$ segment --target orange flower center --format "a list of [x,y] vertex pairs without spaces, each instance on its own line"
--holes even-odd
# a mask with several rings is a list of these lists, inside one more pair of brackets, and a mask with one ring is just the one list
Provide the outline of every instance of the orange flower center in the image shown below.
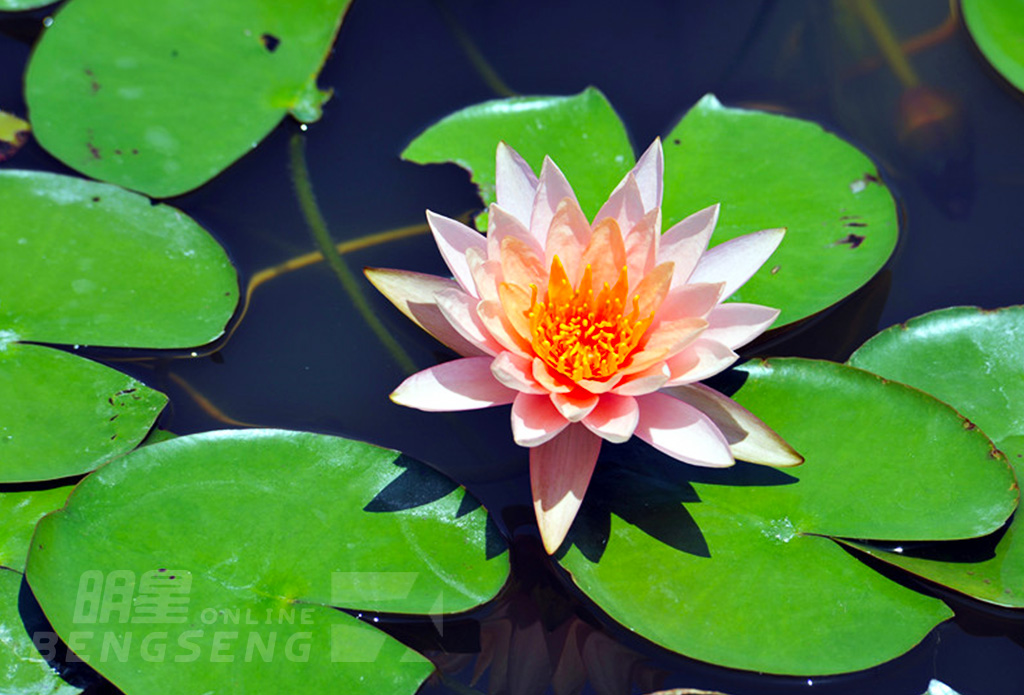
[[547,292],[543,302],[538,300],[538,288],[531,284],[531,304],[526,316],[529,321],[531,342],[536,354],[555,370],[575,381],[607,378],[614,374],[637,346],[642,336],[653,320],[654,314],[640,317],[639,298],[634,296],[627,309],[628,289],[627,268],[623,267],[614,286],[606,284],[595,295],[590,265],[586,267],[578,287],[574,289],[559,258],[555,256],[552,263]]

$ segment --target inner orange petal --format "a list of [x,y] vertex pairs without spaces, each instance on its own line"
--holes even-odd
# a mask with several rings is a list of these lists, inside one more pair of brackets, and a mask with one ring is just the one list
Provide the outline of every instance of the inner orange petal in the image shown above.
[[542,296],[537,285],[532,286],[529,307],[524,313],[529,325],[528,337],[536,355],[554,371],[576,381],[605,379],[615,374],[637,348],[645,332],[652,323],[663,281],[657,277],[650,283],[641,282],[633,296],[629,296],[628,270],[623,262],[612,285],[606,280],[595,294],[596,275],[591,264],[585,265],[578,287],[573,287],[559,259],[556,255],[552,261],[547,290]]

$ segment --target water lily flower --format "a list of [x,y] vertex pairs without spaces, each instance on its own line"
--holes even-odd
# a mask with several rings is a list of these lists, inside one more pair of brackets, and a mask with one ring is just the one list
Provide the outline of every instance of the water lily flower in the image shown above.
[[759,419],[724,395],[698,382],[729,367],[739,357],[735,351],[765,331],[779,314],[777,309],[740,302],[723,303],[766,261],[784,237],[784,229],[762,230],[706,249],[720,211],[717,204],[693,214],[662,233],[663,151],[657,139],[611,194],[592,222],[587,220],[568,181],[552,160],[545,158],[539,177],[512,148],[500,143],[496,157],[496,203],[490,206],[486,237],[459,222],[427,211],[428,223],[453,279],[389,269],[367,269],[368,278],[401,310],[431,334],[464,357],[412,374],[390,396],[397,403],[427,411],[456,411],[510,404],[514,441],[530,450],[530,475],[536,515],[545,550],[554,554],[574,521],[592,475],[603,440],[620,444],[635,435],[675,459],[699,466],[726,467],[737,459],[774,466],[797,465],[803,459]]

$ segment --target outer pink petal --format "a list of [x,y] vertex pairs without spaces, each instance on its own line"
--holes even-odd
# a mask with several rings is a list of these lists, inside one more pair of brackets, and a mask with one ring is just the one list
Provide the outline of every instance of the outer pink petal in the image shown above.
[[760,305],[735,302],[722,305],[715,308],[707,317],[709,326],[702,337],[718,341],[733,350],[744,345],[760,335],[772,324],[779,314],[780,310]]
[[676,459],[696,465],[712,467],[725,467],[733,465],[734,461],[727,441],[711,419],[693,406],[664,393],[658,392],[639,397],[640,415],[636,435],[660,451]]
[[595,468],[602,441],[578,423],[568,427],[561,435],[543,445],[530,449],[530,474],[536,515],[541,536],[545,549],[550,555],[556,552],[566,536],[579,509]]
[[739,357],[736,353],[724,345],[716,341],[707,339],[702,336],[678,354],[668,359],[666,363],[673,377],[665,385],[672,386],[692,383],[714,376],[732,365]]
[[569,392],[563,393],[555,392],[550,394],[552,403],[563,417],[570,422],[579,422],[592,412],[599,402],[599,396],[592,394],[581,389],[575,389]]
[[654,365],[643,371],[628,376],[621,384],[614,388],[613,393],[624,396],[639,396],[659,390],[671,379],[671,372],[665,363]]
[[702,384],[669,388],[668,393],[692,405],[707,415],[724,435],[734,456],[748,462],[781,467],[795,466],[803,462],[803,457],[757,417],[728,397]]
[[534,447],[550,440],[567,427],[569,423],[556,409],[547,395],[539,395],[520,393],[514,399],[511,415],[513,437],[517,444],[526,447]]
[[506,209],[525,226],[529,225],[535,196],[539,181],[529,165],[514,149],[500,141],[496,153],[496,202]]
[[475,356],[487,354],[486,350],[463,337],[444,316],[437,304],[437,295],[443,291],[462,291],[454,280],[426,274],[397,270],[368,268],[363,271],[372,284],[404,314],[442,343],[463,356]]
[[595,225],[605,218],[614,218],[622,231],[625,232],[633,228],[645,215],[645,209],[640,190],[634,175],[630,172],[612,193],[594,218]]
[[507,351],[504,351],[497,355],[491,365],[491,371],[496,380],[508,387],[517,391],[534,394],[545,394],[549,392],[536,382],[532,375],[532,365],[531,360]]
[[486,253],[486,240],[481,234],[457,221],[434,213],[428,210],[426,215],[436,243],[447,265],[457,281],[468,293],[477,296],[477,292],[466,257],[467,250],[474,247]]
[[626,251],[629,277],[635,283],[655,267],[661,223],[661,209],[657,208],[647,213],[643,218],[628,231],[624,238],[624,243]]
[[501,258],[502,240],[507,237],[513,237],[523,242],[540,258],[545,257],[542,249],[524,224],[514,215],[497,204],[492,204],[488,209],[487,257],[492,260]]
[[671,289],[659,307],[653,326],[657,326],[661,321],[669,321],[687,317],[699,317],[704,318],[718,306],[722,292],[724,288],[724,283],[696,283],[677,286]]
[[558,207],[563,199],[568,198],[575,202],[576,196],[565,177],[559,169],[549,157],[545,157],[542,168],[529,226],[530,232],[537,240],[542,248],[546,248],[546,241],[551,222]]
[[467,294],[459,289],[446,289],[437,293],[437,306],[445,320],[467,341],[478,351],[490,355],[494,355],[501,351],[502,347],[488,332],[479,317],[476,310],[480,300]]
[[781,242],[785,233],[785,229],[771,229],[748,234],[725,242],[707,251],[700,259],[690,278],[691,282],[725,282],[726,286],[722,297],[723,302],[740,287],[765,263]]
[[558,256],[568,277],[574,286],[579,282],[581,273],[580,265],[583,252],[589,242],[592,228],[576,202],[570,199],[563,199],[558,206],[550,225],[545,248],[545,268],[551,268],[554,257]]
[[479,299],[487,301],[495,301],[499,299],[498,285],[502,280],[502,273],[500,261],[496,260],[486,260],[484,254],[477,249],[471,247],[466,254],[466,259],[473,277]]
[[532,356],[532,350],[517,333],[506,317],[500,301],[481,301],[477,306],[477,314],[489,334],[505,349],[525,357]]
[[398,404],[430,412],[466,410],[478,409],[511,403],[518,393],[496,381],[490,371],[491,357],[471,357],[446,362],[414,374],[405,380],[391,395],[391,399]]
[[639,159],[632,172],[636,179],[641,194],[645,212],[661,206],[663,193],[663,180],[664,158],[662,144],[658,136]]
[[678,223],[665,232],[660,239],[657,262],[672,261],[675,265],[675,273],[673,279],[673,288],[686,283],[705,251],[718,219],[719,205],[716,204],[693,214]]
[[601,396],[600,403],[583,421],[584,426],[592,432],[602,438],[614,443],[623,443],[633,435],[639,420],[639,407],[636,399],[630,396],[609,393]]

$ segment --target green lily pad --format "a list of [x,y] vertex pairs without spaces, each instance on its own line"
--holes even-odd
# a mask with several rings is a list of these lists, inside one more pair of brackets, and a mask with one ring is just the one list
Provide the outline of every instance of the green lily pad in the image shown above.
[[1024,0],[961,0],[964,21],[969,33],[983,55],[1000,74],[1019,90],[1024,91],[1024,11]]
[[720,218],[712,239],[712,245],[761,229],[786,227],[786,238],[767,263],[734,295],[734,299],[782,309],[775,326],[791,323],[821,311],[852,293],[878,272],[894,250],[899,230],[894,202],[872,162],[859,150],[813,123],[789,117],[757,111],[724,107],[710,94],[695,105],[665,139],[665,228],[695,211],[716,203],[721,204]]
[[19,611],[19,597],[22,581],[22,573],[0,568],[0,671],[4,675],[3,692],[7,695],[76,695],[82,691],[62,680],[48,664],[26,629]]
[[37,521],[46,514],[63,506],[73,488],[72,484],[52,488],[33,490],[21,490],[0,492],[0,566],[23,573],[32,535]]
[[590,217],[594,216],[619,181],[634,165],[635,159],[623,124],[603,94],[592,86],[577,95],[566,97],[517,97],[490,101],[468,107],[445,118],[422,133],[402,153],[402,158],[421,164],[452,162],[468,170],[486,205],[495,201],[495,151],[499,142],[504,141],[518,152],[538,171],[546,154],[554,160],[572,185],[582,209]]
[[63,5],[35,48],[26,76],[26,96],[36,137],[42,146],[63,162],[88,176],[160,197],[179,195],[204,183],[249,151],[273,129],[290,110],[303,121],[316,120],[328,95],[316,89],[315,79],[327,55],[350,0],[330,0],[281,3],[270,0],[187,0],[170,3],[141,3],[134,0],[70,0]]
[[0,341],[0,453],[0,481],[5,483],[55,479],[82,474],[133,449],[147,434],[167,401],[166,396],[117,371],[80,357],[47,347]]
[[[1013,465],[1019,480],[1024,476],[1024,363],[1024,307],[1016,306],[988,312],[974,307],[957,307],[929,313],[883,331],[868,341],[851,356],[850,363],[888,378],[919,388],[950,404],[992,438]],[[927,555],[942,554],[942,548],[922,548],[926,556],[920,557],[859,545],[862,550],[928,579],[987,602],[1009,607],[1024,608],[1024,531],[1018,514],[995,546],[980,548],[983,556],[972,561],[970,553],[958,548],[956,561],[943,561]]]
[[[244,430],[186,436],[139,449],[84,479],[63,509],[40,520],[28,560],[27,578],[42,608],[56,630],[81,657],[125,692],[276,692],[413,693],[432,670],[429,663],[371,625],[333,608],[431,615],[466,610],[494,597],[509,575],[505,544],[495,535],[486,511],[461,488],[427,467],[393,451],[335,437],[286,431]],[[123,645],[125,659],[103,658],[104,643]],[[163,649],[158,659],[146,659],[146,638]],[[146,603],[152,595],[164,596],[165,604]],[[162,605],[170,610],[154,615],[148,608]],[[272,640],[278,651],[267,653]]]
[[8,170],[0,171],[0,327],[18,339],[46,342],[145,348],[179,348],[205,344],[221,335],[236,306],[239,294],[235,272],[220,244],[188,217],[167,205],[152,206],[146,198],[112,186],[49,173]]
[[[611,617],[658,644],[691,657],[734,668],[793,675],[816,675],[855,671],[892,659],[911,648],[951,612],[942,602],[906,589],[868,568],[829,538],[915,539],[975,537],[996,530],[1015,509],[1018,494],[1010,469],[980,431],[967,428],[953,409],[923,393],[847,366],[803,359],[780,359],[739,368],[743,382],[733,398],[762,418],[806,458],[804,465],[783,471],[740,463],[734,469],[710,470],[682,465],[645,449],[627,449],[613,465],[600,464],[580,517],[569,535],[572,545],[560,560],[576,584]],[[640,451],[637,462],[629,460],[629,451]]]

